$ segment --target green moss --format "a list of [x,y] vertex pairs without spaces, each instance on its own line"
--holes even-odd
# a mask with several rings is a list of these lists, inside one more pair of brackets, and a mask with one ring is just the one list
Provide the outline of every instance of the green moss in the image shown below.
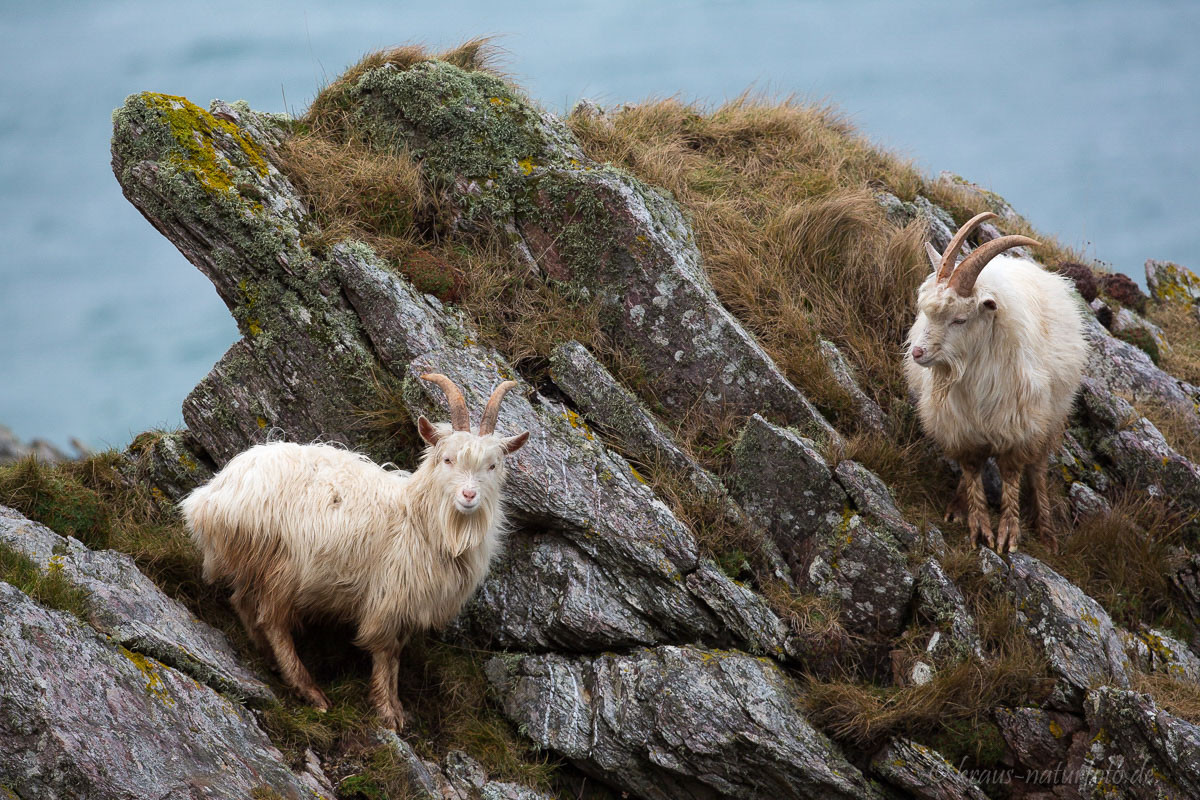
[[41,570],[28,556],[0,542],[0,580],[17,588],[42,605],[70,613],[86,622],[89,594],[68,581],[60,569]]
[[[140,96],[146,107],[157,112],[165,122],[177,147],[167,162],[193,175],[209,193],[233,193],[238,179],[237,166],[246,166],[262,177],[268,172],[267,162],[261,149],[232,122],[215,116],[182,97],[146,92]],[[213,144],[218,136],[232,141],[240,151],[243,165],[232,164]]]
[[1115,334],[1116,338],[1133,345],[1144,351],[1150,358],[1155,365],[1159,364],[1161,358],[1158,343],[1153,334],[1145,328],[1129,328]]
[[75,537],[93,549],[108,547],[112,526],[110,515],[98,493],[82,485],[72,477],[30,456],[14,464],[0,468],[0,503],[13,507],[27,517],[42,523],[60,535]]

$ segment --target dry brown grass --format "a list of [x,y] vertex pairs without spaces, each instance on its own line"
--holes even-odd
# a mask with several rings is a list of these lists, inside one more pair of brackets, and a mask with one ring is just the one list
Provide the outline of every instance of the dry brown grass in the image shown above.
[[1190,681],[1157,673],[1133,672],[1132,688],[1136,691],[1150,694],[1158,706],[1171,714],[1190,722],[1200,724],[1200,687]]
[[911,198],[921,183],[919,175],[908,165],[866,143],[834,112],[786,101],[776,104],[744,97],[710,112],[671,99],[629,107],[604,120],[578,114],[568,120],[590,157],[620,165],[648,183],[668,189],[689,213],[709,275],[722,302],[753,331],[782,369],[824,409],[839,417],[849,401],[833,380],[815,345],[819,335],[840,344],[871,379],[863,382],[886,407],[889,394],[899,393],[899,354],[906,329],[911,323],[910,299],[925,273],[922,251],[923,227],[917,223],[901,228],[889,222],[872,193],[877,187],[896,186]]
[[1031,552],[1100,603],[1119,624],[1136,629],[1138,622],[1174,629],[1186,629],[1189,624],[1188,613],[1176,606],[1170,577],[1176,570],[1178,549],[1182,543],[1184,522],[1153,498],[1130,498],[1115,501],[1112,514],[1081,519],[1060,542],[1060,553],[1052,553],[1031,542]]
[[1148,308],[1147,316],[1152,322],[1162,328],[1170,347],[1170,352],[1162,351],[1160,366],[1177,378],[1200,386],[1200,320],[1195,307],[1179,303],[1152,304]]

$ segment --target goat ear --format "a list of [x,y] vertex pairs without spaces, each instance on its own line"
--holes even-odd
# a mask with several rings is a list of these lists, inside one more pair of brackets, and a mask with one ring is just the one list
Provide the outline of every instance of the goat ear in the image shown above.
[[422,415],[418,420],[418,430],[422,439],[432,446],[438,443],[440,436],[436,428],[427,418]]
[[996,301],[993,297],[987,296],[981,300],[981,307],[989,311],[994,311],[998,308]]
[[931,243],[927,242],[925,244],[926,252],[934,272],[938,271],[940,267],[942,259],[941,255]]
[[511,454],[525,445],[530,435],[528,431],[526,431],[514,436],[503,440],[503,448],[506,455]]

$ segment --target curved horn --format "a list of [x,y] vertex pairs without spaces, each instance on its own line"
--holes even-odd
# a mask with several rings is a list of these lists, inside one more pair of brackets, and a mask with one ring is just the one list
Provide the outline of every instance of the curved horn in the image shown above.
[[470,431],[470,417],[464,397],[458,387],[446,375],[431,373],[421,375],[421,379],[434,383],[442,389],[446,396],[450,410],[452,427],[454,431]]
[[937,282],[942,282],[948,279],[954,269],[955,263],[963,244],[970,233],[981,223],[999,215],[989,211],[981,213],[973,217],[960,227],[951,240],[942,256],[938,271]]
[[961,296],[969,296],[973,290],[976,280],[983,269],[991,260],[1004,251],[1019,246],[1038,246],[1040,243],[1032,238],[1020,235],[1008,235],[990,241],[980,246],[971,252],[950,278],[949,286]]
[[493,392],[484,410],[478,432],[480,436],[488,435],[494,432],[497,421],[501,403],[506,393],[511,389],[519,385],[517,381],[507,380],[498,385]]

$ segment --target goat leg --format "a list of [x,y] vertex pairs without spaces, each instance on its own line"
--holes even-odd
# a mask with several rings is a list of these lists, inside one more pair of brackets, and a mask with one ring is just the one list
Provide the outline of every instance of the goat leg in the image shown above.
[[402,730],[406,722],[406,715],[398,696],[398,684],[399,656],[408,638],[408,633],[384,643],[367,647],[373,656],[373,666],[369,697],[383,725],[398,732]]
[[1044,458],[1031,464],[1026,467],[1026,474],[1032,489],[1034,505],[1034,529],[1039,539],[1054,553],[1058,553],[1058,543],[1052,527],[1053,521],[1051,513],[1047,487],[1046,464]]
[[279,669],[286,682],[290,685],[315,708],[320,711],[327,711],[331,705],[326,695],[322,692],[300,660],[295,648],[289,625],[281,621],[270,619],[265,620],[260,616],[259,620],[264,634],[273,652]]
[[230,602],[244,628],[255,646],[262,652],[271,652],[271,647],[256,619],[255,604],[245,586],[237,586],[230,598]]
[[960,478],[955,494],[945,511],[944,518],[944,522],[958,522],[966,520],[967,514],[967,504],[968,482],[965,472]]
[[962,460],[963,478],[966,484],[966,496],[968,515],[968,524],[971,534],[971,546],[978,546],[983,538],[989,547],[995,547],[995,541],[991,528],[981,474],[982,460]]
[[1000,458],[998,463],[1001,479],[1001,513],[998,527],[997,552],[1002,553],[1016,551],[1020,540],[1020,486],[1021,468],[1010,459]]

